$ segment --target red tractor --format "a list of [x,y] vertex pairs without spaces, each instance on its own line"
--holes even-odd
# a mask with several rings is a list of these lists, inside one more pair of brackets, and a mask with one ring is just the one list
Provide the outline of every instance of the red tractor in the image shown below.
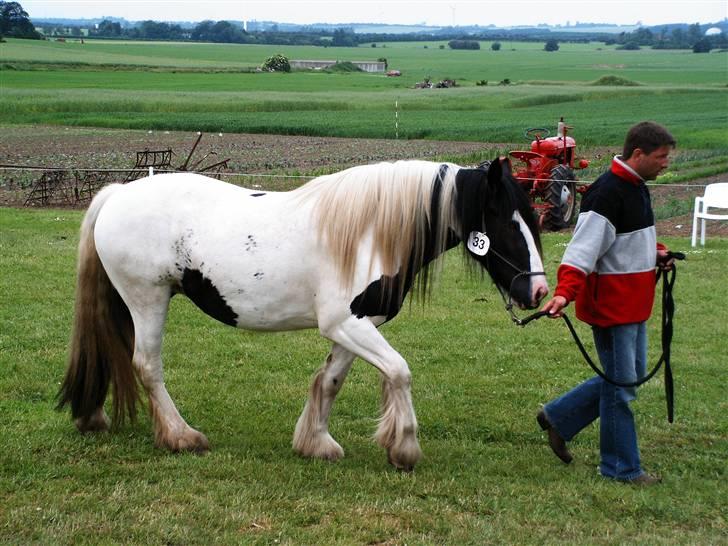
[[574,170],[586,168],[589,163],[585,159],[576,160],[575,155],[576,141],[566,133],[571,127],[567,126],[561,117],[556,136],[548,137],[550,131],[545,128],[530,128],[525,131],[525,136],[529,139],[536,137],[531,143],[531,151],[510,151],[510,156],[523,162],[524,166],[514,166],[513,172],[514,176],[531,197],[533,207],[539,215],[539,224],[542,229],[558,230],[570,225],[576,213],[576,194],[585,192],[586,186],[577,187]]

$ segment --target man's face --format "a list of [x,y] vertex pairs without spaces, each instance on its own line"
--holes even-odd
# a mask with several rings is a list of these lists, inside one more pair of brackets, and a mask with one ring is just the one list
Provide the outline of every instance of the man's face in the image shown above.
[[634,164],[633,165],[634,170],[645,180],[654,180],[664,170],[669,166],[670,158],[670,154],[673,148],[669,145],[665,145],[655,150],[649,154],[645,154],[641,149],[637,148],[633,153]]

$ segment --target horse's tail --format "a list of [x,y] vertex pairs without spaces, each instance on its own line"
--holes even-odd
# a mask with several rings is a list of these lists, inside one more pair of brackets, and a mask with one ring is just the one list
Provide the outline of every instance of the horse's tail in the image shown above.
[[72,416],[80,430],[84,430],[94,415],[102,409],[111,382],[113,395],[112,419],[114,424],[122,423],[127,413],[134,420],[139,396],[137,379],[132,366],[134,342],[134,329],[132,319],[128,308],[111,282],[100,260],[95,246],[94,231],[98,215],[108,198],[122,186],[115,184],[104,189],[92,201],[82,223],[80,234],[75,302],[75,315],[67,371],[58,394],[58,410],[70,403]]

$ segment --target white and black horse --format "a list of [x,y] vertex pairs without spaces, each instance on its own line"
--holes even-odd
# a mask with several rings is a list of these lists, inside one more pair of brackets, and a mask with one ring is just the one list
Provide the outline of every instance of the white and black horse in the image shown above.
[[381,371],[383,383],[382,413],[375,439],[387,450],[390,462],[397,468],[412,469],[421,455],[410,389],[411,375],[405,359],[389,345],[376,327],[396,316],[409,289],[427,290],[429,266],[445,251],[470,239],[465,253],[487,270],[496,284],[523,308],[534,308],[548,290],[544,276],[522,274],[543,271],[538,232],[526,195],[511,177],[508,162],[498,159],[486,170],[420,161],[404,161],[356,167],[316,179],[291,192],[253,191],[194,174],[165,174],[105,188],[93,200],[83,220],[80,237],[74,326],[67,372],[59,393],[59,408],[69,404],[79,431],[106,430],[111,423],[103,408],[110,385],[113,393],[113,421],[121,422],[128,413],[133,419],[139,399],[138,382],[147,391],[157,445],[172,450],[207,451],[208,439],[183,420],[164,386],[161,356],[162,336],[171,297],[181,292],[216,320],[239,328],[270,331],[316,328],[334,345],[312,383],[309,398],[295,428],[293,447],[300,455],[329,459],[342,458],[343,450],[327,431],[333,402],[357,355]]

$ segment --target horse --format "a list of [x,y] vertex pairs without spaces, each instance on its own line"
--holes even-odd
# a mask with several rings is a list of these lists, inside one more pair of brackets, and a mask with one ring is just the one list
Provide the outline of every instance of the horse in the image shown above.
[[[313,379],[305,406],[295,426],[293,449],[301,456],[337,460],[345,453],[328,431],[330,410],[357,355],[382,373],[381,415],[375,437],[396,469],[412,470],[421,456],[411,392],[411,373],[404,358],[388,343],[376,327],[396,317],[408,293],[428,295],[441,254],[463,242],[472,271],[487,272],[500,290],[522,308],[534,308],[548,291],[543,270],[538,230],[527,196],[512,177],[508,160],[498,158],[485,169],[414,160],[359,166],[317,178],[289,192],[255,191],[192,173],[163,174],[105,187],[93,199],[82,221],[79,240],[74,319],[67,370],[58,394],[58,410],[70,404],[72,418],[81,433],[115,428],[128,417],[134,420],[144,387],[153,421],[155,446],[169,450],[204,453],[210,448],[207,438],[184,421],[164,385],[161,352],[163,331],[171,297],[183,293],[206,314],[228,325],[262,332],[317,328],[333,347]],[[113,395],[111,420],[103,406],[110,387]]]

